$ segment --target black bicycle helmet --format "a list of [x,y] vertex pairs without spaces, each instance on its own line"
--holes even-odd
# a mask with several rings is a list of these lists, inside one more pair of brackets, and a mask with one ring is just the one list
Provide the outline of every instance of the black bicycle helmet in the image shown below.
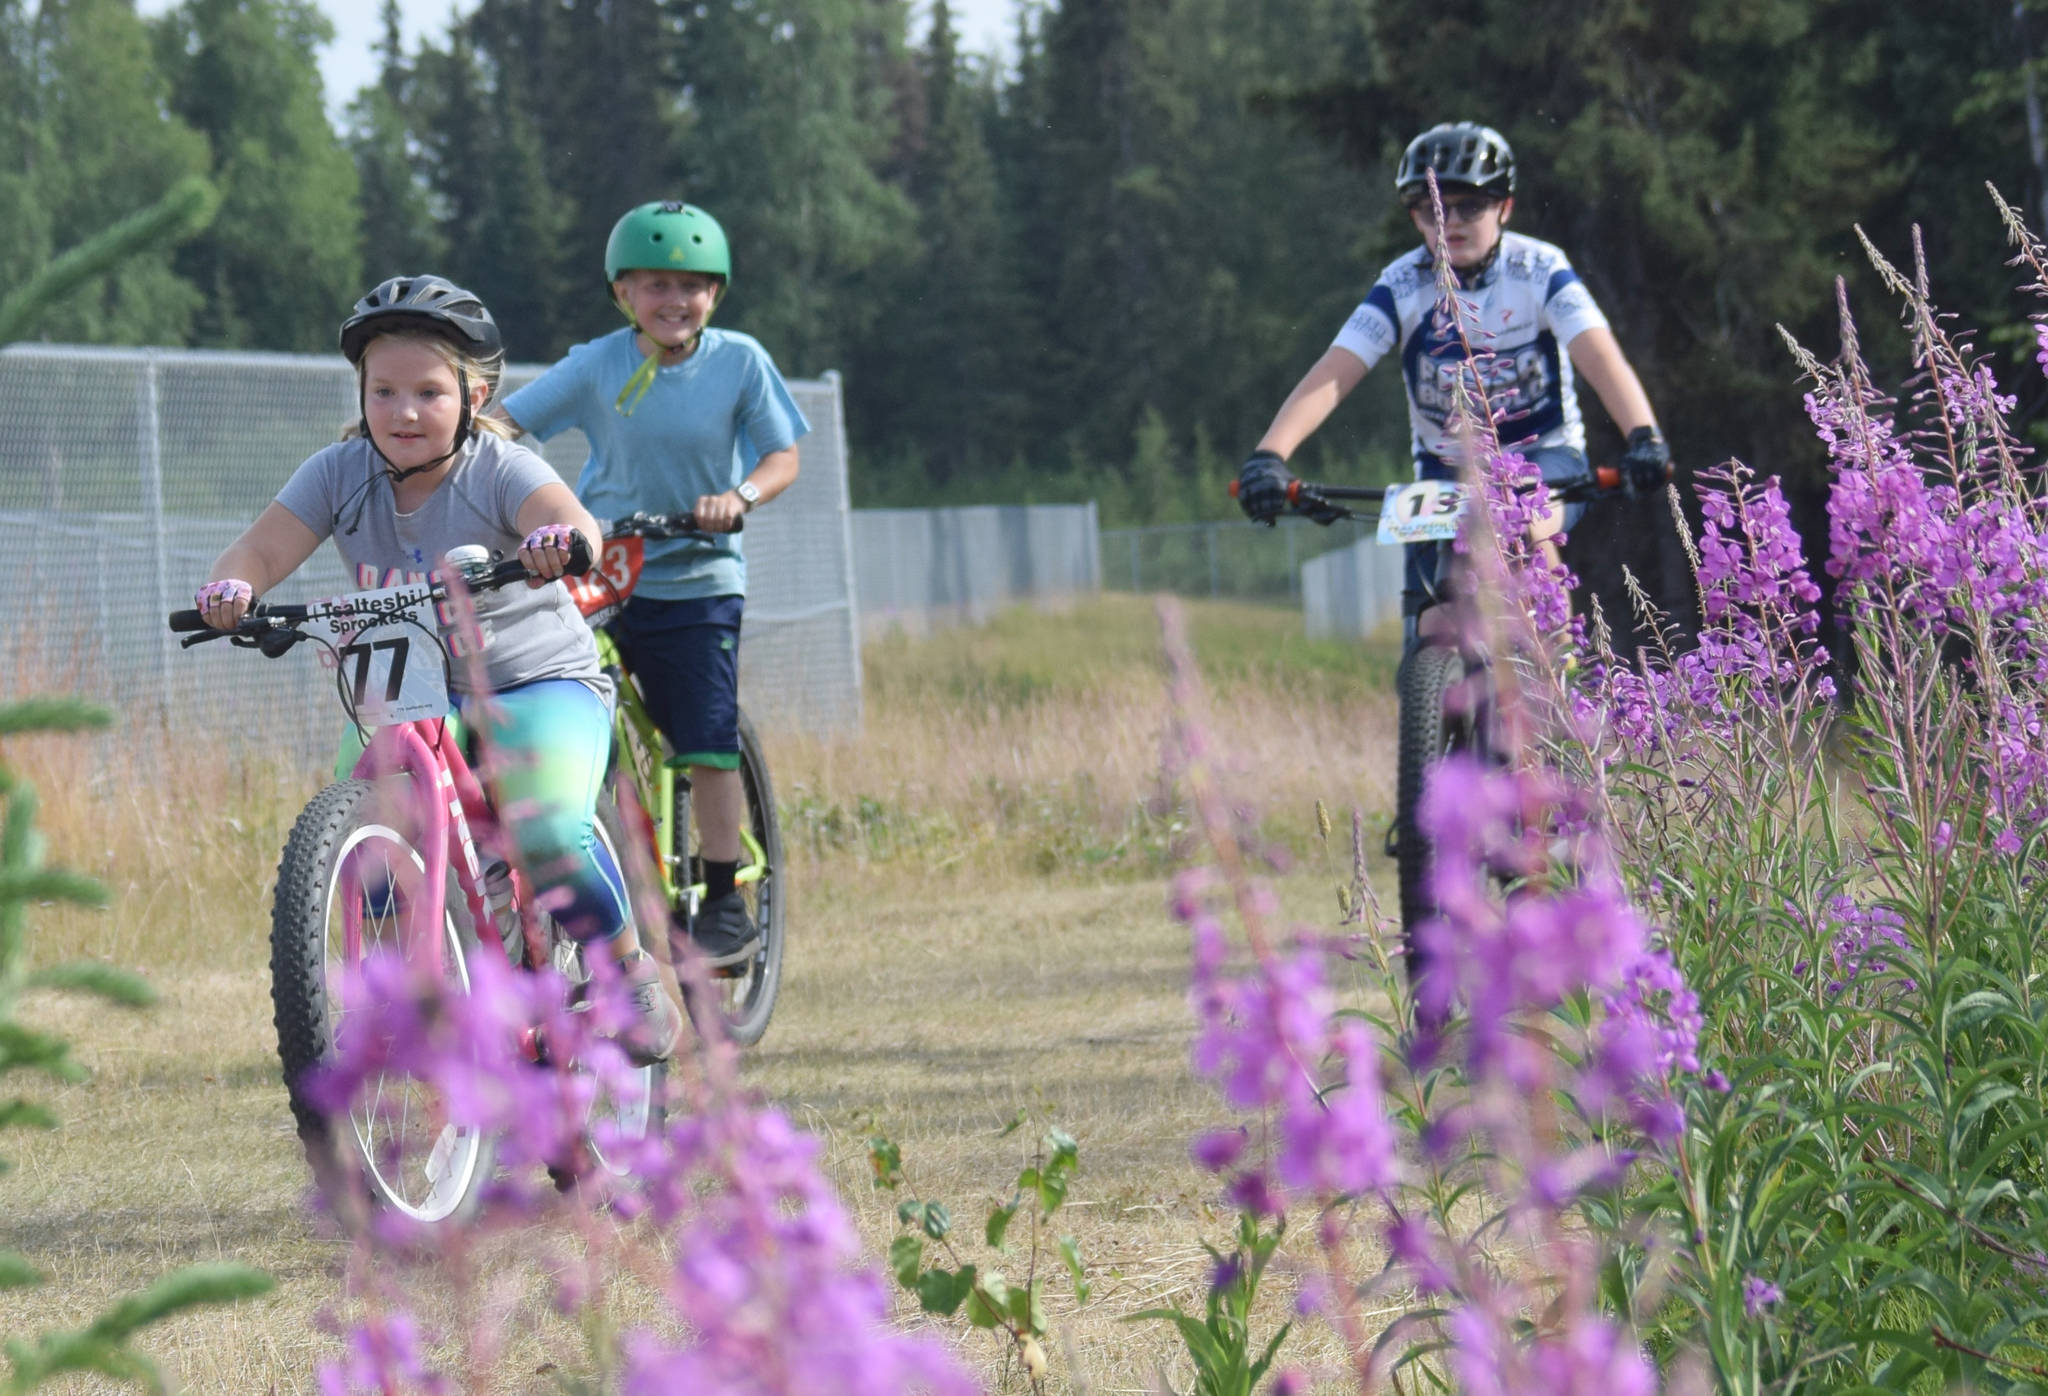
[[1427,187],[1427,172],[1434,170],[1440,184],[1462,184],[1503,198],[1513,194],[1515,185],[1515,159],[1511,148],[1498,131],[1476,122],[1440,123],[1414,138],[1407,147],[1396,171],[1396,192],[1405,201]]
[[352,364],[359,364],[367,343],[378,334],[403,329],[421,329],[443,335],[486,364],[503,354],[502,336],[493,318],[478,297],[437,275],[392,276],[361,297],[339,330],[340,349]]

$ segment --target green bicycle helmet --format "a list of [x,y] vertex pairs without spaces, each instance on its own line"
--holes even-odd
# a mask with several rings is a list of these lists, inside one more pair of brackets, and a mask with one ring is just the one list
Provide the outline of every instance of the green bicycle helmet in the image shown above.
[[680,201],[657,201],[636,206],[617,221],[608,238],[605,256],[606,286],[616,281],[624,271],[635,269],[682,270],[717,276],[730,283],[730,254],[724,231],[715,219],[702,209]]

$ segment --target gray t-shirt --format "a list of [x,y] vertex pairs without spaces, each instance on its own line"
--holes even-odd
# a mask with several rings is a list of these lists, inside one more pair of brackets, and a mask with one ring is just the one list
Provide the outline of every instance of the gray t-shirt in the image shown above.
[[[554,470],[532,449],[481,432],[466,445],[434,493],[413,513],[399,513],[383,465],[366,440],[357,437],[325,448],[302,463],[279,492],[276,500],[322,539],[330,536],[361,589],[372,589],[426,581],[446,553],[459,545],[480,544],[502,558],[515,556],[523,538],[515,523],[521,505],[542,485],[561,482]],[[594,637],[563,584],[534,588],[516,585],[476,596],[487,678],[495,691],[545,679],[565,678],[583,681],[609,703],[612,686],[600,669]],[[455,690],[468,691],[466,664],[451,665]]]

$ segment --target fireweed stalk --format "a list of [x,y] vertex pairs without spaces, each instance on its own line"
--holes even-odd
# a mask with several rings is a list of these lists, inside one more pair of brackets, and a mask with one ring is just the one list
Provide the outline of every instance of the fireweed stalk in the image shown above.
[[[581,1377],[564,1375],[565,1388],[645,1396],[686,1389],[712,1396],[816,1396],[922,1392],[963,1396],[977,1388],[940,1341],[890,1329],[888,1295],[878,1271],[861,1255],[856,1229],[819,1165],[819,1142],[743,1092],[710,979],[692,951],[678,968],[690,987],[698,1041],[669,1064],[666,1127],[632,1138],[592,1106],[632,1089],[633,1069],[612,1039],[633,1019],[608,956],[591,955],[590,1008],[572,1011],[569,984],[550,968],[521,972],[488,952],[472,957],[467,993],[390,953],[374,953],[347,971],[341,988],[349,1025],[314,1087],[322,1106],[338,1118],[375,1101],[378,1080],[395,1074],[424,1082],[449,1121],[482,1129],[495,1140],[500,1168],[474,1224],[423,1229],[374,1213],[346,1190],[329,1194],[327,1207],[352,1220],[351,1294],[366,1314],[343,1332],[345,1355],[319,1371],[322,1396],[452,1389],[447,1376],[428,1366],[420,1300],[453,1290],[468,1322],[434,1346],[453,1349],[463,1377],[453,1389],[486,1390],[511,1334],[541,1317],[521,1299],[522,1279],[541,1287],[547,1307],[580,1321],[588,1348]],[[640,924],[660,935],[668,917],[643,851],[623,849]],[[608,1316],[611,1293],[628,1285],[661,1298],[660,1323],[619,1333]],[[549,1045],[546,1063],[532,1062],[519,1046],[528,1028]],[[472,630],[473,614],[457,588],[457,626]],[[585,1133],[611,1167],[592,1167]]]
[[[1827,362],[1793,344],[1831,476],[1826,567],[1854,669],[1837,695],[1815,643],[1814,592],[1775,485],[1731,464],[1701,483],[1702,634],[1696,647],[1677,644],[1646,605],[1652,641],[1629,667],[1599,645],[1584,667],[1576,723],[1554,756],[1603,773],[1622,868],[1661,915],[1677,966],[1699,990],[1700,1049],[1731,1077],[1725,1094],[1689,1088],[1672,1181],[1635,1199],[1679,1244],[1652,1343],[1701,1351],[1722,1390],[1752,1392],[1842,1388],[2028,1390],[2048,1364],[2035,1328],[2048,1235],[2038,1140],[2048,1127],[2037,938],[2044,915],[2040,824],[2048,808],[2048,740],[2041,731],[2042,627],[2048,615],[2048,522],[2035,465],[2007,422],[2017,396],[1933,303],[1916,237],[1910,276],[1864,244],[1884,286],[1900,298],[1916,375],[1899,397],[1876,387],[1840,285],[1841,353]],[[2034,292],[2048,294],[2042,244],[1998,201]]]

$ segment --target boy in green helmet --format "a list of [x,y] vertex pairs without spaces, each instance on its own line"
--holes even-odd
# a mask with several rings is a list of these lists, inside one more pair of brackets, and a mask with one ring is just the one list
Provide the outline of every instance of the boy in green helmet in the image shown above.
[[581,501],[600,519],[637,512],[694,513],[700,527],[718,538],[648,542],[639,586],[613,625],[621,651],[679,764],[689,768],[708,888],[693,933],[714,968],[743,963],[759,935],[735,886],[744,800],[739,770],[737,658],[746,574],[737,526],[743,515],[780,494],[798,477],[797,441],[810,430],[768,352],[750,336],[707,326],[731,279],[730,254],[723,230],[708,213],[684,202],[642,203],[620,218],[607,241],[605,275],[609,294],[629,326],[574,348],[546,374],[506,398],[503,411],[514,427],[545,440],[572,426],[583,431],[592,449],[576,488]]

